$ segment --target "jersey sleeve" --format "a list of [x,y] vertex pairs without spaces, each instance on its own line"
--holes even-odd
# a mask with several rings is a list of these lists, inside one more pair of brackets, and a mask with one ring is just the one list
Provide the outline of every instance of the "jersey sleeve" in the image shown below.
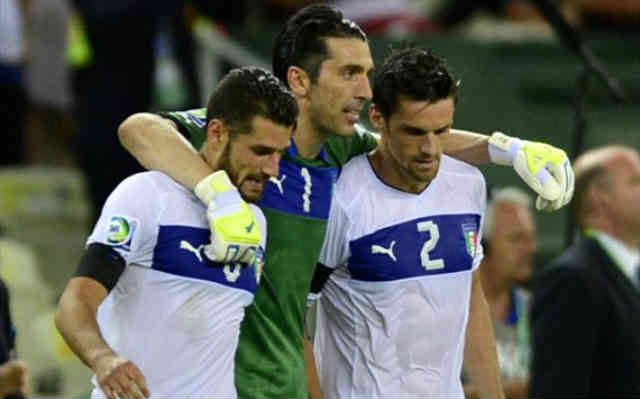
[[353,158],[361,154],[369,152],[376,148],[379,138],[377,134],[367,130],[363,127],[359,125],[356,125],[356,133],[352,136],[348,137],[340,136],[334,136],[330,137],[326,145],[327,150],[329,153],[339,165],[343,165]]
[[141,265],[151,265],[157,234],[159,216],[162,210],[161,197],[152,179],[148,178],[146,173],[142,173],[131,176],[118,185],[107,199],[92,233],[87,240],[87,246],[94,243],[99,243],[109,246],[121,255],[127,265],[134,263]]
[[181,134],[187,138],[194,148],[199,149],[205,141],[206,111],[205,107],[186,111],[166,112],[160,112],[159,115],[172,121],[176,124]]
[[345,263],[350,255],[347,234],[348,218],[337,196],[333,198],[330,210],[328,224],[323,245],[320,253],[319,262],[325,266],[333,269]]

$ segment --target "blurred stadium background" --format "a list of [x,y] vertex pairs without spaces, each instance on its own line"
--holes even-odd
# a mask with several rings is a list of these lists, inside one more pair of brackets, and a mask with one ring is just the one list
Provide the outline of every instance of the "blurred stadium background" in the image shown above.
[[[84,175],[72,159],[67,139],[63,134],[54,144],[37,143],[41,156],[0,168],[0,223],[4,230],[0,242],[0,274],[10,288],[14,321],[18,330],[18,353],[32,368],[34,393],[81,396],[89,392],[89,371],[75,359],[56,334],[51,321],[55,303],[82,252],[85,239],[90,230],[91,218]],[[446,58],[462,82],[462,94],[457,108],[455,126],[488,134],[497,130],[526,139],[544,141],[575,154],[576,98],[584,64],[539,16],[524,21],[506,13],[492,13],[481,10],[450,29],[414,30],[402,23],[369,33],[374,59],[381,59],[389,46],[409,41],[429,47]],[[585,122],[583,150],[603,144],[620,143],[640,148],[640,54],[639,15],[632,18],[611,19],[591,30],[583,29],[585,42],[611,74],[618,79],[628,94],[626,103],[616,102],[602,81],[591,74],[583,101]],[[219,30],[220,21],[197,19],[194,30],[200,99],[204,105],[207,94],[229,65],[258,64],[269,67],[271,44],[282,20],[305,1],[247,1],[245,23]],[[165,36],[159,35],[155,53],[154,110],[186,107],[186,84],[177,67],[175,50]],[[566,247],[570,226],[568,212],[564,209],[553,214],[536,213],[540,244],[536,264],[540,265]],[[494,166],[482,167],[490,186],[513,185],[526,188],[511,169]],[[413,7],[410,12],[426,15],[446,0],[432,1],[400,1]],[[67,51],[87,51],[78,48],[77,36],[67,37]],[[26,19],[24,27],[27,44],[33,28]],[[66,18],[67,29],[74,31],[79,27]],[[272,7],[280,7],[281,13],[274,17]]]

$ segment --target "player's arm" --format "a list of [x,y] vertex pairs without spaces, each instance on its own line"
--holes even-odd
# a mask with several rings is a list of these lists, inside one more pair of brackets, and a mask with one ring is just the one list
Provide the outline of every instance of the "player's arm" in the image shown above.
[[464,368],[470,382],[479,396],[485,398],[503,398],[504,394],[500,379],[499,369],[493,329],[488,306],[484,295],[477,269],[473,272],[471,294],[469,318],[466,333],[466,341],[464,355]]
[[144,167],[149,170],[155,170],[163,172],[190,189],[194,189],[198,183],[213,172],[211,168],[204,160],[190,143],[180,132],[175,122],[159,115],[148,113],[137,113],[127,118],[118,128],[118,135],[121,143],[140,163]]
[[489,137],[485,135],[468,131],[455,129],[451,129],[450,134],[442,135],[443,152],[453,157],[475,165],[480,165],[490,163],[491,161],[488,148],[488,141]]
[[207,207],[207,216],[211,233],[211,241],[205,248],[205,253],[213,262],[239,262],[249,264],[254,263],[260,239],[260,233],[257,229],[245,230],[244,227],[256,222],[254,216],[224,171],[214,171],[180,132],[175,122],[158,115],[147,113],[138,113],[129,117],[119,126],[118,135],[122,145],[147,169],[163,172],[185,186],[193,190],[198,197]]
[[100,387],[107,396],[112,399],[124,396],[139,398],[149,397],[149,393],[144,376],[137,366],[130,361],[119,356],[107,343],[102,335],[97,320],[97,312],[100,305],[114,286],[125,267],[125,262],[119,254],[107,245],[94,243],[87,248],[74,275],[68,283],[60,299],[55,317],[56,326],[68,345],[79,358],[95,372]]
[[476,165],[490,162],[499,165],[512,166],[518,174],[539,196],[536,202],[537,209],[551,211],[559,209],[570,201],[573,194],[574,183],[573,172],[568,157],[564,151],[544,143],[534,142],[523,140],[496,132],[489,136],[467,131],[451,129],[450,134],[442,135],[443,152],[451,156]]
[[317,263],[312,280],[309,294],[307,300],[307,311],[305,317],[305,331],[306,339],[304,340],[307,375],[307,379],[309,394],[309,398],[322,398],[324,395],[319,380],[313,349],[313,339],[316,327],[316,303],[320,296],[324,285],[334,269],[328,267],[321,263]]
[[305,357],[307,376],[307,381],[309,396],[312,399],[316,399],[323,398],[324,396],[319,380],[315,362],[315,358],[313,352],[313,346],[312,342],[308,339],[304,339],[304,347]]

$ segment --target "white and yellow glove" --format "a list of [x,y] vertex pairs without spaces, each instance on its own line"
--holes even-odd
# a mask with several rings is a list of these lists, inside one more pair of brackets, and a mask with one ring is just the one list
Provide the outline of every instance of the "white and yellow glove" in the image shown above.
[[497,164],[513,166],[515,170],[528,186],[532,188],[538,195],[536,206],[537,210],[553,211],[558,209],[570,202],[574,189],[574,174],[569,159],[564,151],[544,143],[527,141],[507,136],[500,132],[494,132],[489,139],[489,154],[492,162]]
[[257,207],[251,208],[242,198],[238,190],[231,182],[225,171],[217,171],[200,181],[195,188],[195,194],[207,207],[207,217],[211,233],[211,242],[204,247],[204,253],[211,261],[225,263],[243,263],[249,265],[253,264],[259,251],[260,245],[263,240],[263,232],[254,212],[261,212]]

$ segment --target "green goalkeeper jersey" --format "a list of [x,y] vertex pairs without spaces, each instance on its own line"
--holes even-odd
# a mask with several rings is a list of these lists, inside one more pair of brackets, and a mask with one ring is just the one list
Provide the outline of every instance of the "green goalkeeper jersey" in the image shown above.
[[[348,138],[334,137],[329,140],[320,154],[314,159],[306,159],[299,156],[293,139],[289,151],[281,159],[278,178],[273,178],[266,184],[259,204],[266,217],[268,229],[265,262],[259,288],[252,305],[248,307],[241,328],[239,344],[236,355],[236,384],[239,398],[304,398],[308,397],[303,339],[306,302],[316,263],[323,243],[334,185],[342,165],[355,156],[371,150],[376,147],[376,138],[359,126],[356,135]],[[204,139],[205,111],[203,109],[162,114],[177,123],[180,130],[196,148],[200,147]]]

